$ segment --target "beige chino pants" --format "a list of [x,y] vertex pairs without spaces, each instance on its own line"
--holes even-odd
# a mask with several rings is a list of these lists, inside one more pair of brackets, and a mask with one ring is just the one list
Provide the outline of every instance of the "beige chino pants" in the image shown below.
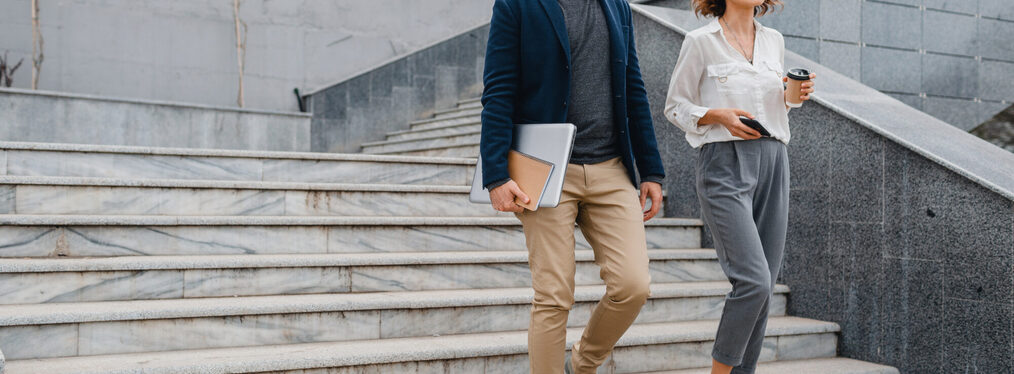
[[643,219],[637,191],[631,183],[619,158],[596,164],[568,166],[560,205],[555,208],[543,208],[516,214],[523,224],[528,249],[534,295],[528,338],[531,372],[535,374],[552,374],[563,373],[566,344],[566,330],[569,311],[574,303],[575,283],[575,245],[574,226],[576,222],[593,249],[595,262],[600,268],[600,276],[606,284],[606,292],[595,308],[574,353],[575,373],[593,373],[608,357],[617,341],[634,321],[649,295],[650,276]]

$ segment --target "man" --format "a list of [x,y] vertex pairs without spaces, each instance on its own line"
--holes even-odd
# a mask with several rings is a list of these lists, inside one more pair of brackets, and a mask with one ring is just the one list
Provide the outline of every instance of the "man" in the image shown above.
[[[485,63],[481,144],[484,184],[489,191],[493,206],[499,211],[514,212],[524,226],[535,295],[531,315],[528,343],[532,373],[594,373],[612,351],[614,345],[633,322],[648,297],[650,281],[644,223],[656,215],[661,203],[664,171],[658,151],[648,101],[640,74],[631,24],[631,11],[626,0],[495,0]],[[507,173],[507,154],[511,145],[514,123],[574,123],[578,129],[559,207],[527,211],[514,203],[515,195],[525,202],[529,200]],[[595,309],[580,340],[573,347],[571,360],[565,359],[567,314],[574,302],[575,282],[574,225],[576,221],[592,248],[608,290]],[[638,173],[642,180],[637,196]],[[646,199],[653,203],[646,213]]]

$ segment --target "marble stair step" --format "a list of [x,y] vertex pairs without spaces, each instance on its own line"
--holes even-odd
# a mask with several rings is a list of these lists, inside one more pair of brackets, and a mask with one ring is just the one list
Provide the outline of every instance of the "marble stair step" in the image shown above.
[[475,114],[469,114],[450,117],[425,119],[410,122],[409,125],[411,130],[422,130],[440,127],[452,126],[453,125],[474,124],[482,122],[479,112]]
[[466,158],[414,157],[306,152],[278,152],[93,145],[51,143],[0,142],[0,175],[37,176],[59,176],[152,179],[189,179],[337,183],[375,183],[441,185],[469,185],[474,172],[475,160]]
[[462,109],[471,108],[483,108],[482,103],[478,100],[480,99],[476,99],[473,101],[462,101],[458,103],[458,108]]
[[463,186],[279,182],[191,180],[70,177],[0,176],[0,214],[187,215],[314,216],[442,216],[512,217],[513,213],[497,212],[488,205],[471,203],[468,199],[469,187]]
[[[504,289],[246,297],[13,305],[0,307],[0,341],[9,359],[21,359],[85,355],[163,351],[189,349],[430,336],[525,330],[528,324],[532,292],[530,288]],[[720,315],[725,295],[731,287],[725,282],[654,284],[652,294],[636,323],[658,323],[717,319]],[[575,304],[569,316],[568,327],[580,327],[586,324],[595,305],[606,290],[601,286],[580,286],[575,295]],[[784,316],[787,287],[780,286],[772,300],[771,313],[775,316]]]
[[[524,249],[524,237],[520,223],[515,217],[390,217],[332,216],[165,216],[22,215],[0,215],[0,257],[50,257],[61,256],[84,257],[153,255],[291,254],[381,252],[482,251]],[[702,223],[699,219],[656,218],[645,223],[648,248],[700,248]],[[576,227],[576,245],[578,249],[591,249]]]
[[429,157],[454,157],[477,158],[479,154],[479,145],[477,141],[473,144],[467,144],[452,146],[442,146],[412,150],[401,151],[397,151],[389,153],[382,153],[388,155],[410,156]]
[[[450,368],[462,373],[519,373],[528,371],[526,330],[504,332],[331,342],[123,354],[8,361],[6,374],[119,373],[255,373],[266,372],[289,373],[334,373],[328,368],[347,368],[352,370],[391,373],[444,373]],[[621,339],[607,363],[616,373],[626,373],[700,367],[711,361],[709,352],[718,322],[713,320],[634,324]],[[836,332],[840,330],[837,324],[794,317],[774,317],[769,321],[761,360],[766,362],[789,356],[803,359],[832,357],[836,349]],[[567,337],[568,347],[580,337],[583,328],[568,328]]]
[[472,105],[470,106],[481,106],[481,97],[473,97],[475,98],[471,98],[460,100],[457,105],[460,107]]
[[[293,255],[130,256],[101,258],[84,258],[0,259],[0,304],[54,303],[88,301],[104,301],[296,294],[434,290],[516,287],[529,287],[531,278],[527,260],[527,251],[474,251],[470,252],[380,253]],[[653,282],[725,281],[713,249],[654,249],[649,251],[649,266]],[[575,282],[580,285],[602,285],[592,251],[576,251],[577,270]]]
[[472,132],[449,136],[441,135],[436,135],[423,138],[383,141],[367,143],[362,144],[362,151],[367,154],[387,154],[399,152],[406,152],[464,145],[478,144],[480,139],[480,132]]
[[468,133],[473,133],[481,131],[481,123],[469,123],[467,124],[438,127],[421,130],[406,130],[391,132],[386,135],[386,140],[391,141],[426,138],[434,136],[453,136]]
[[[777,361],[763,363],[757,366],[756,374],[783,374],[787,373],[802,374],[899,374],[898,370],[892,367],[848,358],[835,357],[833,358],[825,358]],[[710,367],[702,368],[667,371],[658,371],[644,374],[710,374]]]
[[513,217],[512,213],[497,212],[487,204],[475,204],[468,201],[469,186],[323,183],[146,179],[67,177],[0,176],[0,213],[8,214],[181,215],[320,216],[485,216]]
[[438,119],[460,117],[460,116],[471,115],[476,116],[481,114],[482,108],[481,106],[468,106],[466,107],[460,107],[441,110],[435,111],[433,118]]

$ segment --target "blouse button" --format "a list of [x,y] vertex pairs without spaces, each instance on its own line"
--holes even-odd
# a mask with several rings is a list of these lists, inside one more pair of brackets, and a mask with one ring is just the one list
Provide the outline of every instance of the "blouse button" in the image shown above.
[[727,77],[719,77],[718,81],[721,83],[726,83],[727,81]]

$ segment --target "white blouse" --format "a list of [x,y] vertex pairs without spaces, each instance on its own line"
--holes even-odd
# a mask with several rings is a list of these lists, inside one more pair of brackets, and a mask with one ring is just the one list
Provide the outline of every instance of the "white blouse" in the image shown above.
[[727,40],[717,18],[707,25],[692,31],[685,36],[670,84],[665,110],[666,118],[686,132],[686,138],[692,147],[697,148],[707,143],[744,140],[733,135],[721,124],[698,124],[710,108],[735,108],[750,112],[777,139],[785,143],[789,142],[790,134],[782,80],[784,69],[784,38],[777,30],[764,27],[755,20],[756,30],[753,65]]

